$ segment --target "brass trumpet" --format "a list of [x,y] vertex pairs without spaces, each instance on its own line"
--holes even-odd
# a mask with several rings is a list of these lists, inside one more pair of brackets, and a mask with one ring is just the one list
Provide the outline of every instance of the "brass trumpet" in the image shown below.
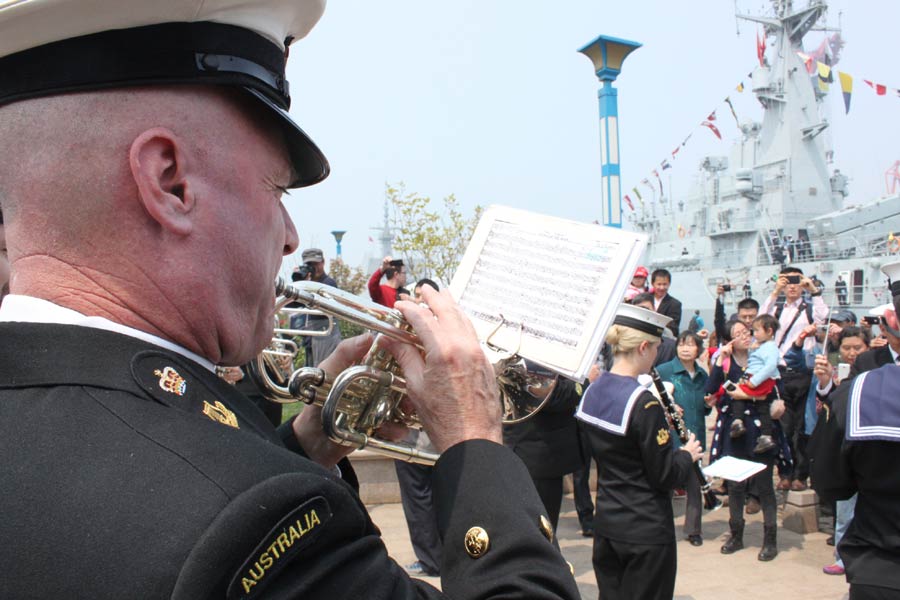
[[[406,383],[398,365],[391,355],[381,348],[380,339],[386,337],[422,348],[418,338],[400,312],[318,282],[302,281],[288,285],[279,277],[275,285],[278,310],[292,302],[298,302],[316,313],[347,320],[377,333],[372,346],[360,364],[351,367],[332,378],[321,369],[308,367],[297,369],[287,377],[279,375],[272,362],[278,351],[270,348],[250,363],[250,375],[271,401],[282,403],[301,401],[322,406],[323,427],[329,438],[338,443],[359,448],[369,447],[374,451],[399,459],[424,464],[434,464],[440,455],[402,443],[381,439],[374,433],[385,422],[395,422],[410,428],[421,429],[422,424],[406,400]],[[556,385],[557,375],[547,372],[539,372],[520,357],[488,348],[500,391],[504,424],[517,423],[529,418],[543,407]]]

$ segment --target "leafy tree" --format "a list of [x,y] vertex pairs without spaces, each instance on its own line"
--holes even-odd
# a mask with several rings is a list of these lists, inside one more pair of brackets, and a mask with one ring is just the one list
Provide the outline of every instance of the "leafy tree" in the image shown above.
[[446,284],[450,282],[461,260],[483,210],[482,206],[476,206],[472,218],[466,218],[460,210],[459,203],[453,194],[444,198],[442,210],[433,208],[431,198],[406,191],[405,184],[401,182],[395,185],[386,184],[385,194],[394,207],[393,224],[396,233],[393,242],[393,247],[406,263],[411,282],[424,277],[438,280]]
[[353,294],[358,295],[362,294],[366,288],[366,284],[368,278],[365,272],[359,267],[352,267],[343,262],[342,258],[336,258],[331,260],[327,271],[330,276],[335,279],[338,288]]
[[[335,258],[329,263],[328,274],[335,279],[337,285],[340,289],[359,296],[363,296],[368,300],[368,294],[366,290],[366,285],[368,277],[360,267],[352,267],[343,262],[341,258]],[[364,333],[364,328],[360,326],[342,319],[339,319],[336,326],[340,327],[341,334],[344,339]]]

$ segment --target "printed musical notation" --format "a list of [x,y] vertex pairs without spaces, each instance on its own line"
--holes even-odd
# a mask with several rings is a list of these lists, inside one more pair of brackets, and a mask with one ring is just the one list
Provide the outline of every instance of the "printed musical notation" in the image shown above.
[[576,377],[583,376],[597,352],[644,245],[644,238],[641,234],[543,216],[502,207],[492,207],[485,212],[450,288],[481,335],[493,345],[551,367],[565,375]]

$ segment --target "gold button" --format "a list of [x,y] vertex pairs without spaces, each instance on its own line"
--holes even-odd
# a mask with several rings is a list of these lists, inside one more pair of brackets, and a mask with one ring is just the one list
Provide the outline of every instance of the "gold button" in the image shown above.
[[490,544],[489,536],[483,528],[475,526],[469,529],[465,536],[465,547],[468,554],[473,558],[479,558],[484,555],[488,551]]
[[553,533],[552,524],[546,516],[542,515],[540,517],[540,527],[541,531],[546,538],[551,542],[553,541]]

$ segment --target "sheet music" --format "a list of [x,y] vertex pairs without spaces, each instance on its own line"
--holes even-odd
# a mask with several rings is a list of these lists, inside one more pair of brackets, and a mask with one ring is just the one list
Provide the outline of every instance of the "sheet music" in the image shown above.
[[[451,287],[460,304],[473,321],[482,340],[489,337],[492,344],[531,359],[573,378],[582,378],[593,360],[642,250],[644,238],[641,234],[538,215],[501,207],[491,207],[482,218]],[[596,331],[605,316],[609,316],[602,332]]]
[[740,482],[758,473],[764,469],[765,465],[757,462],[740,459],[730,456],[726,456],[717,460],[710,465],[703,468],[703,473],[709,477],[717,477],[731,481]]

